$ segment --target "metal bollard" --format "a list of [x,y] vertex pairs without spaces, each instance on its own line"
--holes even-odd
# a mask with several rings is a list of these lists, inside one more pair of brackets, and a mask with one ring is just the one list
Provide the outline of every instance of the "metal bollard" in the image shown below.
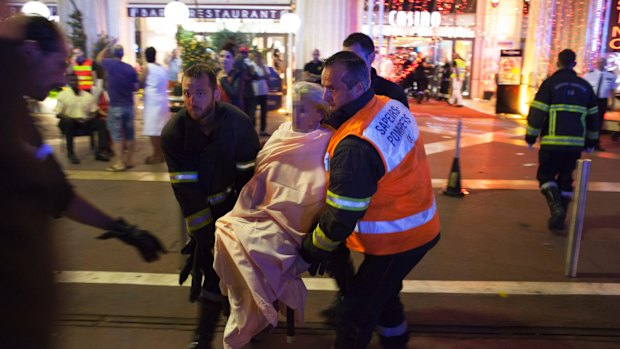
[[572,277],[576,277],[582,233],[585,209],[588,182],[591,164],[591,160],[587,159],[583,160],[579,159],[577,165],[577,176],[576,185],[571,212],[567,251],[565,269],[565,276]]

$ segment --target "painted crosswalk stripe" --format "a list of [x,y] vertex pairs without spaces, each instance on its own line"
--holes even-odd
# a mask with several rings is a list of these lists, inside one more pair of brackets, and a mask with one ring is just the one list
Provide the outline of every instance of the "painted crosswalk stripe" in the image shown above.
[[[563,282],[509,281],[454,281],[432,280],[404,280],[402,293],[451,294],[485,295],[546,295],[557,296],[561,295],[572,296],[620,296],[620,283]],[[57,271],[55,280],[60,283],[154,286],[178,286],[178,274],[122,272],[95,271]],[[309,291],[337,291],[336,285],[333,280],[328,278],[302,278]],[[190,285],[187,281],[185,286]]]

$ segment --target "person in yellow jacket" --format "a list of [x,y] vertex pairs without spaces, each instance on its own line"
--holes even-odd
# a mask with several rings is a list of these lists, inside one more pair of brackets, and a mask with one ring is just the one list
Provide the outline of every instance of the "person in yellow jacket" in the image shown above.
[[452,92],[447,104],[453,104],[458,107],[462,107],[462,94],[463,82],[465,78],[467,67],[465,62],[458,53],[454,53],[453,68],[451,76],[452,88]]
[[322,78],[325,99],[332,112],[324,123],[335,130],[326,150],[324,162],[328,175],[328,186],[325,208],[315,228],[305,236],[300,253],[310,265],[310,274],[326,270],[336,277],[343,258],[333,258],[347,248],[364,254],[364,260],[359,268],[350,278],[335,319],[337,331],[334,348],[366,348],[376,326],[383,348],[406,348],[408,337],[407,326],[399,296],[403,280],[439,239],[439,219],[422,138],[414,117],[402,103],[384,96],[376,96],[370,87],[370,75],[367,65],[355,53],[343,51],[335,54],[326,60]]

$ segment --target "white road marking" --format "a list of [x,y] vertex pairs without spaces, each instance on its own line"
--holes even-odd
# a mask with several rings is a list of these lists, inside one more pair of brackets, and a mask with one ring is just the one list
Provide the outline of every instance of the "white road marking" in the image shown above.
[[[132,181],[155,182],[169,182],[169,177],[168,173],[160,172],[142,172],[128,171],[119,173],[115,173],[104,171],[87,171],[69,170],[65,172],[70,180],[92,180],[115,181]],[[534,190],[538,190],[538,181],[534,180],[503,180],[481,179],[462,179],[462,186],[471,189],[483,190],[490,189]],[[588,185],[588,191],[593,192],[620,192],[620,183],[608,182],[590,182]],[[447,184],[447,179],[432,179],[432,184],[433,188],[444,188]]]
[[[561,282],[506,281],[451,281],[429,280],[405,280],[402,293],[418,293],[467,294],[476,294],[480,295],[491,294],[503,296],[512,295],[558,295],[579,296],[583,295],[600,296],[620,296],[620,283]],[[148,273],[112,272],[96,271],[58,271],[56,277],[56,282],[63,283],[97,284],[152,286],[173,286],[178,287],[178,274]],[[324,278],[302,278],[306,286],[310,291],[337,291],[336,285],[332,279]],[[191,283],[186,282],[185,288]]]

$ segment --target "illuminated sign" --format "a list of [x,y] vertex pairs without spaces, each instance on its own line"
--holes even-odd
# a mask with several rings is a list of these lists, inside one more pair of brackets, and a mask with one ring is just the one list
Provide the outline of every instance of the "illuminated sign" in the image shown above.
[[[253,20],[279,20],[282,14],[288,12],[291,7],[274,6],[263,8],[232,8],[204,6],[197,8],[189,6],[190,18],[211,19],[230,19]],[[164,17],[164,6],[136,6],[130,5],[127,9],[128,17]]]
[[425,27],[439,27],[441,24],[441,16],[439,12],[435,11],[431,12],[425,11],[390,11],[388,15],[388,24],[395,26],[402,26]]
[[609,25],[608,30],[608,41],[606,47],[606,52],[613,52],[620,51],[620,0],[614,0],[614,2],[610,9]]

